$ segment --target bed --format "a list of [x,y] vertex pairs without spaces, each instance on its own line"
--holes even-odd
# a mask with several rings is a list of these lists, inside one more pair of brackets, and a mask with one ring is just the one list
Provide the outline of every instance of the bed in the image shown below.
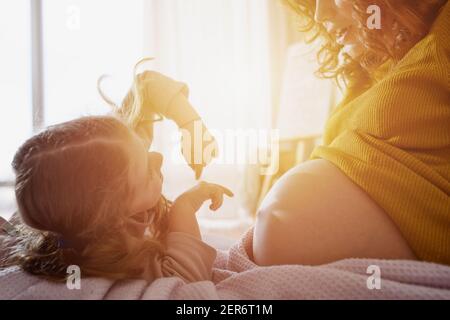
[[[161,299],[188,300],[207,299],[251,300],[268,299],[446,299],[450,300],[450,267],[426,262],[408,261],[354,259],[344,260],[321,266],[312,266],[290,265],[266,267],[256,266],[249,258],[248,252],[252,247],[253,232],[251,228],[228,250],[218,250],[218,255],[214,266],[212,280],[186,284],[179,278],[165,278],[159,279],[150,284],[140,280],[115,281],[98,278],[82,278],[80,290],[68,290],[66,283],[54,283],[25,273],[16,267],[10,268],[0,271],[0,299],[85,299],[92,300],[109,299],[144,300]],[[212,239],[224,247],[223,239]],[[380,274],[375,274],[372,270],[378,270]],[[379,282],[373,276],[379,276]]]

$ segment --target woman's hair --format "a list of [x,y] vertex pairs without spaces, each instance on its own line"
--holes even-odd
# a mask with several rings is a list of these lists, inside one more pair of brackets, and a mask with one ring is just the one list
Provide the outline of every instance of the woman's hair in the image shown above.
[[[164,248],[161,240],[167,229],[167,215],[169,203],[162,197],[157,206],[150,212],[145,213],[145,217],[135,215],[129,211],[130,197],[129,173],[130,165],[130,152],[128,146],[132,140],[132,131],[121,121],[111,116],[81,118],[51,127],[26,141],[18,150],[13,161],[13,168],[16,174],[15,191],[21,222],[15,226],[15,233],[7,237],[8,253],[6,259],[0,263],[0,267],[18,265],[28,272],[37,275],[63,279],[67,276],[67,266],[78,265],[85,275],[118,278],[142,277],[151,258],[163,252]],[[132,231],[130,221],[150,227],[150,235],[137,236]],[[150,214],[154,215],[153,223],[148,221]]]
[[[349,56],[341,52],[342,46],[336,43],[335,35],[329,34],[321,23],[317,23],[314,19],[316,0],[282,0],[300,16],[300,31],[307,33],[307,42],[312,42],[320,37],[323,41],[322,45],[316,54],[320,66],[316,73],[320,76],[326,78],[332,78],[338,81],[342,80],[346,83],[361,79],[371,79],[374,71],[385,62],[389,60],[397,62],[419,41],[427,34],[440,9],[448,0],[354,0],[352,16],[359,21],[359,39],[365,48],[364,54],[355,61]],[[368,14],[366,9],[371,5],[376,5],[381,9],[382,25],[386,20],[384,15],[391,15],[392,25],[383,25],[381,30],[375,29],[371,30],[367,25]],[[387,42],[383,36],[388,33],[392,40]]]

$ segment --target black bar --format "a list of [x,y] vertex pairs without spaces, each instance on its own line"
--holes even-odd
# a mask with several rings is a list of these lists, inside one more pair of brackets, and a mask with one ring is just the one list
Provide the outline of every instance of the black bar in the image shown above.
[[[261,301],[19,301],[0,301],[0,307],[2,315],[10,311],[14,318],[20,310],[54,310],[58,305],[65,310],[70,310],[70,314],[75,318],[82,317],[86,318],[87,311],[91,315],[98,315],[105,319],[105,314],[111,313],[116,318],[132,318],[146,314],[149,319],[275,319],[314,319],[343,317],[352,319],[353,317],[362,320],[374,318],[379,319],[385,319],[387,314],[394,316],[398,313],[400,319],[408,318],[413,316],[423,319],[443,319],[448,312],[449,301],[273,301],[269,300]],[[61,313],[57,312],[47,313],[46,318],[64,319],[73,317],[61,317]]]

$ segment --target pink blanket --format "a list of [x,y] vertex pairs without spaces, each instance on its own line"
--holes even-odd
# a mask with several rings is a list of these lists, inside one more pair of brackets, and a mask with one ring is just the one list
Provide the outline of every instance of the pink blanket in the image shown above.
[[[252,246],[252,233],[250,229],[238,243],[227,252],[219,251],[213,274],[213,281],[206,281],[188,284],[177,278],[167,278],[156,280],[151,284],[138,280],[121,281],[115,282],[110,280],[95,278],[81,279],[81,290],[69,290],[65,284],[56,284],[26,274],[14,267],[0,272],[0,299],[177,299],[446,299],[450,299],[450,267],[425,262],[352,259],[340,261],[326,265],[313,267],[296,265],[265,267],[258,267],[250,260],[248,254]],[[380,272],[380,282],[373,281],[373,275],[367,273],[368,266],[376,266]],[[373,288],[376,283],[381,285],[381,289]]]

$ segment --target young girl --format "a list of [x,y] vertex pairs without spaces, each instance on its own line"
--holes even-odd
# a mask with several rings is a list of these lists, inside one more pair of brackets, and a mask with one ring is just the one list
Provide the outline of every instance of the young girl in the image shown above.
[[[68,265],[79,265],[83,276],[99,276],[117,279],[130,278],[141,278],[150,281],[160,277],[178,276],[188,282],[210,279],[216,250],[202,242],[195,214],[206,200],[211,200],[211,210],[216,210],[221,206],[224,194],[233,196],[232,192],[221,186],[202,182],[181,195],[172,203],[164,198],[161,193],[163,178],[160,170],[163,159],[160,153],[147,152],[152,140],[152,123],[155,112],[169,117],[189,131],[194,121],[200,119],[187,100],[187,87],[155,72],[145,72],[136,77],[135,84],[120,108],[116,108],[113,116],[96,116],[81,118],[51,127],[25,142],[18,150],[12,163],[16,176],[15,189],[19,215],[17,223],[7,225],[8,237],[3,241],[7,256],[0,265],[4,267],[18,265],[29,273],[64,280]],[[196,165],[201,168],[204,164]]]

